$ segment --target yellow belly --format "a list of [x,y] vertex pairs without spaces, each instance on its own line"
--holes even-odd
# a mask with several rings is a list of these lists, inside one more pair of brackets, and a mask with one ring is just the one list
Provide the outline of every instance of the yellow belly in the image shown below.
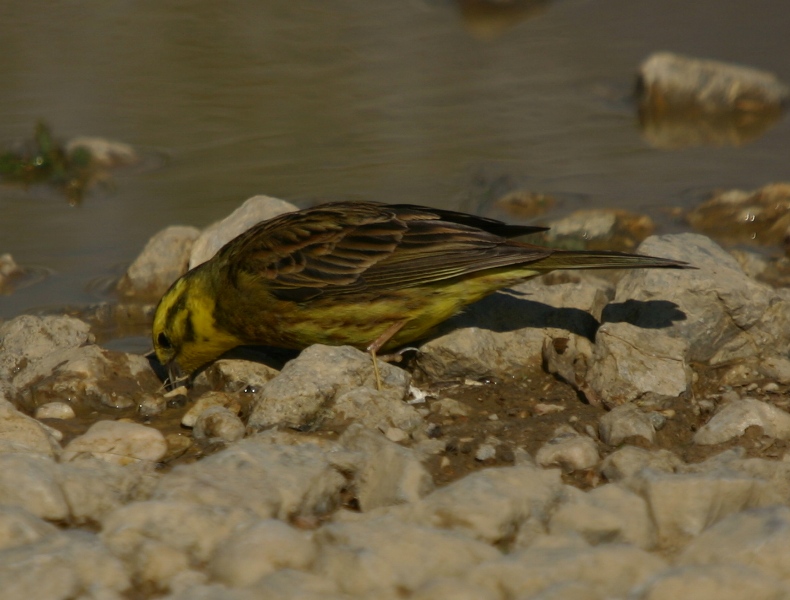
[[423,338],[439,324],[458,313],[466,306],[498,290],[537,275],[536,271],[518,271],[508,270],[468,278],[458,281],[441,281],[428,286],[400,289],[372,298],[334,296],[324,300],[312,300],[295,310],[282,311],[287,315],[278,325],[285,346],[301,348],[317,343],[332,345],[350,345],[364,349],[396,323],[405,321],[402,328],[381,349],[389,350]]

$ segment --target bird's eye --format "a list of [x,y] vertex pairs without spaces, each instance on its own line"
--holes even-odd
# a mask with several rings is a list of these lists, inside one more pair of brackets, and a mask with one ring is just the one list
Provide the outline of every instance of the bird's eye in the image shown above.
[[168,337],[164,333],[160,333],[157,338],[158,343],[161,348],[166,349],[171,349],[172,345]]

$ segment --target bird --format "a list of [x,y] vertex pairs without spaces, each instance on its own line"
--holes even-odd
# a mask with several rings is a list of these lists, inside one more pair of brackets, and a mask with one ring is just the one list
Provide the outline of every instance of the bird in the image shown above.
[[454,211],[409,204],[383,204],[372,202],[334,202],[286,213],[258,223],[223,246],[210,260],[196,266],[174,282],[158,303],[152,324],[152,341],[157,359],[166,369],[170,388],[189,383],[197,372],[234,347],[253,344],[299,351],[313,344],[349,345],[371,353],[378,389],[382,389],[376,354],[428,337],[436,326],[491,293],[556,269],[641,268],[688,268],[687,262],[613,251],[572,251],[537,246],[513,238],[547,230],[543,227],[507,224],[498,220]]

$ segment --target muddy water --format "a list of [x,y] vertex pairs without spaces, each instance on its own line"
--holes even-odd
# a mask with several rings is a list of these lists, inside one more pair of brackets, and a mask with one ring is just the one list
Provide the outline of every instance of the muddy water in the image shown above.
[[117,172],[112,182],[93,191],[76,207],[50,189],[0,186],[0,252],[12,252],[17,262],[50,270],[46,280],[0,298],[0,318],[53,307],[82,306],[103,298],[102,283],[120,272],[153,233],[170,223],[205,225],[225,215],[249,195],[265,193],[304,203],[343,198],[417,202],[499,216],[493,200],[516,187],[560,196],[555,215],[583,206],[618,206],[646,212],[671,229],[684,227],[665,215],[667,206],[689,206],[712,187],[754,187],[790,177],[790,126],[786,117],[755,139],[722,146],[704,144],[671,150],[655,147],[641,130],[628,96],[636,67],[649,54],[660,49],[743,63],[769,70],[790,82],[790,4],[769,0],[688,0],[526,1],[498,12],[482,9],[473,2],[338,0],[332,3],[275,1],[231,5],[200,0],[188,3],[133,3],[90,0],[80,3],[5,3],[0,9],[0,144],[30,137],[36,119],[45,118],[60,136],[96,135],[131,143],[143,153],[143,165]]

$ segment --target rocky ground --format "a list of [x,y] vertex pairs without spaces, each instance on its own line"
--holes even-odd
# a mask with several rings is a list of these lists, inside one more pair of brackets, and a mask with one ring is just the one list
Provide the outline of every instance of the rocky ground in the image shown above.
[[[696,269],[550,275],[479,302],[398,364],[381,364],[385,389],[376,391],[370,356],[351,348],[312,346],[294,358],[240,352],[205,369],[188,392],[166,394],[149,359],[97,345],[103,319],[126,312],[144,316],[169,282],[253,222],[289,208],[279,201],[255,197],[224,222],[203,231],[173,227],[155,236],[119,284],[120,304],[81,315],[21,316],[0,325],[0,598],[74,599],[449,598],[484,600],[569,599],[790,598],[790,353],[790,290],[767,274],[782,272],[783,262],[746,249],[731,254],[709,238],[694,233],[648,237],[637,249],[642,253],[688,261]],[[618,215],[602,213],[581,221],[615,223]]]

